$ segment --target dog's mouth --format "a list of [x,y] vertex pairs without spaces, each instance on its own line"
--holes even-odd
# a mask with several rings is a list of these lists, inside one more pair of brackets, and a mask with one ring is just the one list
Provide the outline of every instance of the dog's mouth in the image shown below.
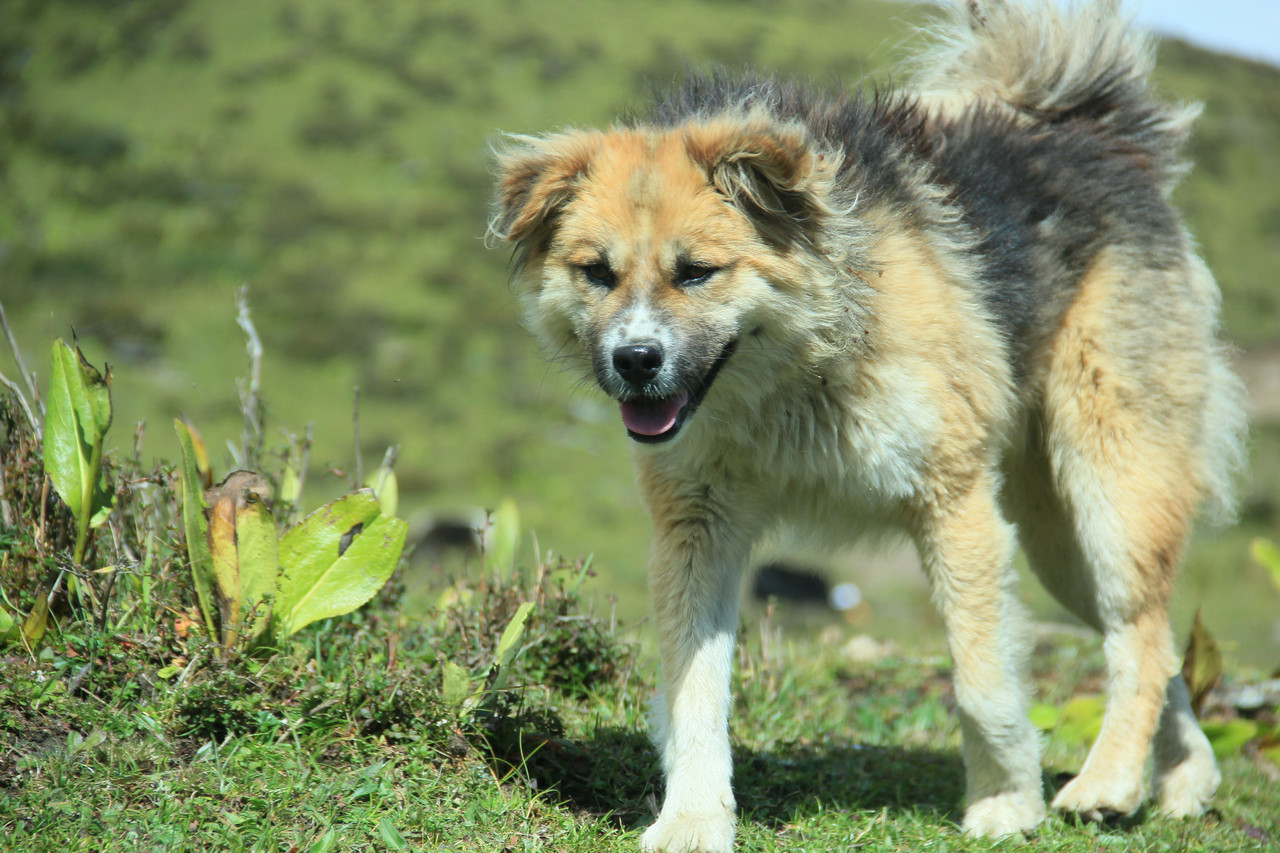
[[684,391],[675,395],[656,399],[640,398],[620,401],[621,414],[624,425],[633,438],[640,440],[659,440],[674,434],[683,418],[683,414],[690,401],[690,395]]
[[716,377],[736,348],[736,340],[731,340],[721,351],[707,372],[693,384],[692,389],[665,396],[635,396],[619,400],[621,416],[629,435],[633,440],[643,443],[659,443],[667,441],[675,437],[704,399]]

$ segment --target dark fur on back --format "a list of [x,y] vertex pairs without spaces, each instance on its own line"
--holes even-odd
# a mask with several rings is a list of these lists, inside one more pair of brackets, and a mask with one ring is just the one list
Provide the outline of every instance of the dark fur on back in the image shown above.
[[[916,224],[941,229],[975,256],[981,268],[981,296],[1007,342],[1016,377],[1026,376],[1028,355],[1055,326],[1080,276],[1101,248],[1121,243],[1157,263],[1176,263],[1185,250],[1181,224],[1166,195],[1180,168],[1181,135],[1167,132],[1176,112],[1152,96],[1142,80],[1133,80],[1128,67],[1104,69],[1065,94],[1066,100],[1036,106],[981,103],[958,118],[937,114],[911,97],[883,91],[831,96],[803,85],[770,77],[720,73],[692,74],[680,88],[656,95],[648,111],[630,120],[631,125],[673,128],[691,122],[762,113],[774,121],[803,127],[816,147],[842,157],[831,207],[885,204],[923,218],[940,209],[929,203],[941,195],[947,215],[943,220]],[[874,269],[877,260],[871,255],[863,263]]]

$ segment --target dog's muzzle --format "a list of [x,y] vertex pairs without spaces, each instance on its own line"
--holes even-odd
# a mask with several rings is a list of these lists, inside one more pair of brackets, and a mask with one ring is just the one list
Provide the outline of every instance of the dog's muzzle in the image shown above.
[[622,420],[631,438],[641,443],[660,443],[674,438],[705,397],[717,375],[736,348],[736,339],[727,343],[705,373],[689,381],[675,383],[677,390],[665,392],[657,382],[666,360],[662,345],[655,343],[630,344],[617,347],[612,354],[613,368],[631,391],[618,397]]

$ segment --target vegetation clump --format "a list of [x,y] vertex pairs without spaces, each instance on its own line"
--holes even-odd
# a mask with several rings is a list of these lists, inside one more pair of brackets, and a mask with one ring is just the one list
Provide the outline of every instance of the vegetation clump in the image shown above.
[[[368,478],[378,490],[360,489],[293,523],[306,470],[297,453],[263,454],[259,448],[264,408],[253,392],[242,396],[247,425],[238,460],[277,459],[274,470],[234,472],[217,485],[200,434],[181,422],[182,464],[143,470],[138,452],[119,460],[103,449],[111,421],[110,372],[93,369],[79,349],[57,342],[54,358],[66,358],[44,397],[5,379],[0,406],[3,469],[0,476],[0,713],[0,787],[53,795],[74,789],[88,764],[121,768],[121,755],[133,772],[188,775],[198,763],[238,743],[246,750],[303,746],[324,766],[349,759],[351,751],[401,758],[417,769],[389,772],[396,779],[463,762],[506,777],[523,766],[523,731],[533,726],[532,744],[566,731],[556,704],[568,695],[582,696],[604,675],[630,664],[632,651],[598,620],[583,614],[577,590],[590,568],[582,563],[520,569],[514,558],[519,535],[514,509],[496,519],[491,534],[504,544],[500,570],[437,583],[438,607],[424,619],[400,613],[405,525],[394,517],[394,475],[388,463]],[[36,798],[15,800],[0,815],[21,833],[43,822]],[[378,831],[383,841],[399,830],[389,824]]]

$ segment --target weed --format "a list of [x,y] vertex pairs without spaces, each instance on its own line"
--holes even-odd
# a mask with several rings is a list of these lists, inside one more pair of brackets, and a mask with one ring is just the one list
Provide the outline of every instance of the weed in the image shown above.
[[[144,473],[138,452],[122,461],[96,450],[110,423],[107,382],[71,349],[47,396],[83,401],[51,405],[50,412],[104,412],[92,430],[79,423],[72,455],[56,459],[39,432],[39,400],[26,400],[15,382],[0,398],[3,441],[0,605],[4,679],[0,680],[0,788],[23,792],[0,807],[0,818],[22,850],[57,834],[50,815],[77,832],[100,820],[155,843],[253,849],[271,835],[272,816],[260,773],[283,749],[295,765],[314,755],[303,775],[319,774],[346,804],[368,804],[364,834],[394,848],[418,837],[393,810],[409,780],[444,776],[453,790],[473,792],[476,804],[517,780],[530,791],[563,784],[565,798],[585,800],[597,774],[571,772],[585,758],[569,739],[563,711],[629,674],[633,654],[603,622],[583,614],[578,592],[590,565],[560,561],[522,569],[514,558],[521,534],[514,506],[498,513],[488,569],[440,588],[438,611],[425,621],[400,618],[396,587],[375,579],[371,607],[300,630],[313,618],[349,610],[358,602],[345,592],[342,609],[323,613],[324,596],[295,590],[316,569],[328,584],[338,577],[318,553],[349,561],[377,536],[386,516],[368,491],[334,502],[289,530],[278,545],[284,572],[267,600],[281,627],[247,644],[252,625],[242,615],[257,608],[249,585],[253,571],[275,572],[274,554],[251,547],[258,524],[274,543],[276,523],[256,496],[285,485],[303,447],[261,451],[263,405],[251,381],[240,399],[247,424],[239,454],[285,465],[268,480],[242,472],[202,493],[208,455],[184,426],[180,477],[165,465]],[[441,685],[451,667],[461,672],[475,701],[446,702]],[[390,459],[371,476],[383,501],[395,502]],[[211,581],[191,571],[193,542],[207,542]],[[102,480],[91,466],[50,481],[46,464],[80,466],[101,456]],[[315,836],[318,824],[300,814],[292,818],[294,838]],[[74,505],[56,498],[71,482],[87,484]],[[156,803],[159,790],[189,802],[180,809]],[[44,424],[44,439],[69,429],[52,416]],[[301,497],[297,472],[281,521]],[[476,789],[476,769],[494,786],[488,795]],[[352,760],[366,769],[344,789]],[[266,821],[264,835],[246,833],[251,821]],[[200,805],[222,800],[221,818]],[[94,537],[84,535],[91,515],[100,525]],[[358,498],[354,516],[341,507]],[[42,631],[28,630],[38,612]],[[604,789],[591,801],[603,809]]]

